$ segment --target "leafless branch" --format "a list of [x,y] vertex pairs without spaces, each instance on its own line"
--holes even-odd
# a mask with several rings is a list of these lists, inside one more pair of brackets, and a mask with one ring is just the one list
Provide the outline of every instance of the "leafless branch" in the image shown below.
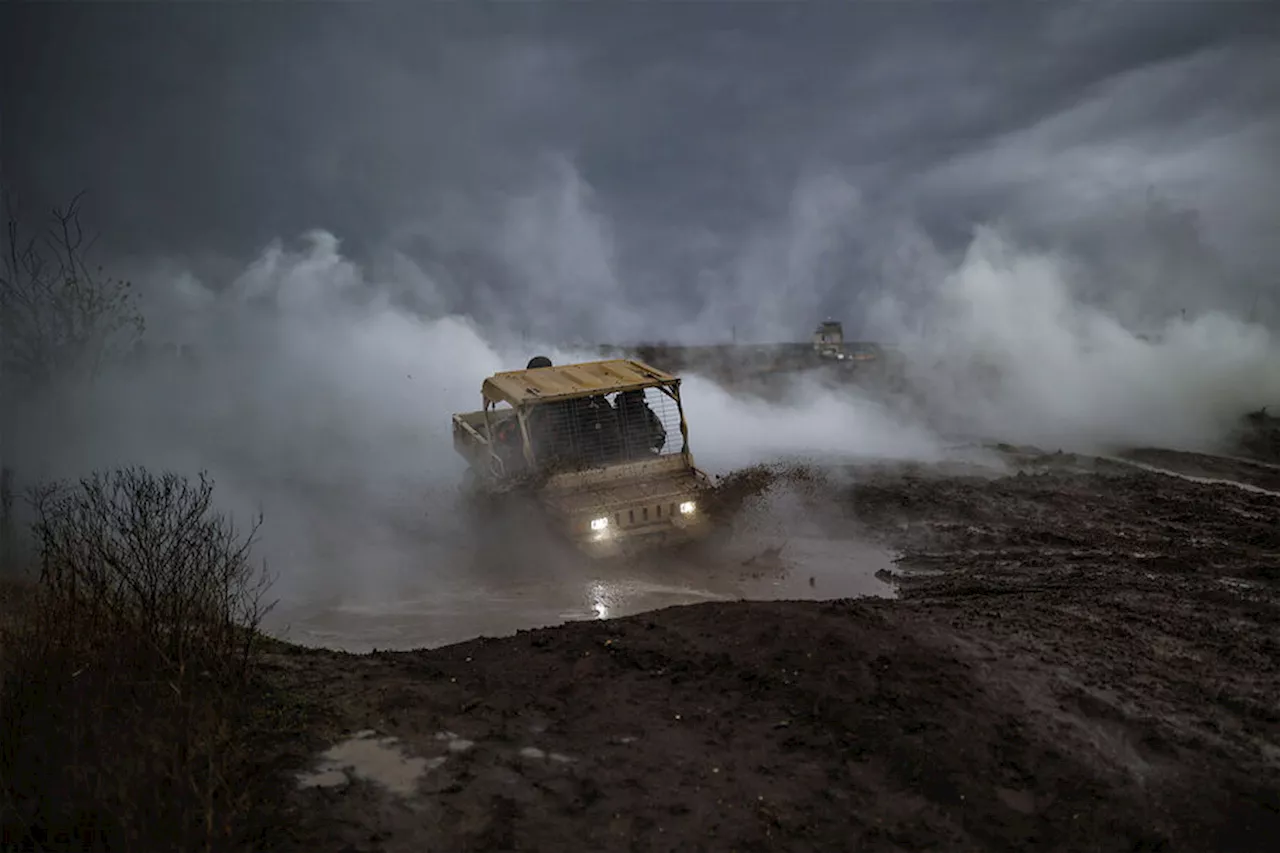
[[46,229],[37,237],[25,233],[17,207],[11,196],[5,195],[6,225],[3,264],[0,268],[0,374],[10,381],[33,387],[70,377],[93,378],[117,347],[132,345],[144,327],[130,283],[107,276],[91,268],[86,257],[96,238],[87,238],[81,219],[82,192],[65,207],[51,211]]

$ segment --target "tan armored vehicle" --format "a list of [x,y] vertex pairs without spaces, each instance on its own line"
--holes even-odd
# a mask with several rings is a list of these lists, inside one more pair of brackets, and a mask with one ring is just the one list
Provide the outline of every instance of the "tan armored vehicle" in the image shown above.
[[471,482],[484,493],[509,493],[524,489],[533,495],[554,526],[589,555],[604,556],[700,539],[711,526],[698,499],[710,480],[694,464],[680,394],[680,379],[636,360],[620,359],[556,366],[541,358],[530,361],[531,368],[496,373],[482,384],[483,410],[453,415],[454,448],[469,462]]

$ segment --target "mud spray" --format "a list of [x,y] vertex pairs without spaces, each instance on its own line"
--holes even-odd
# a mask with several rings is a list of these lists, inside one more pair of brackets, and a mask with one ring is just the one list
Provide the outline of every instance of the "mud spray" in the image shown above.
[[[53,393],[9,421],[6,450],[30,480],[131,463],[214,475],[221,504],[244,524],[260,511],[265,517],[257,554],[268,562],[284,612],[343,607],[380,628],[370,645],[433,642],[594,615],[687,600],[752,595],[742,576],[768,574],[751,563],[758,554],[730,553],[725,564],[745,568],[716,587],[705,564],[676,567],[661,581],[632,577],[597,578],[556,551],[518,547],[499,559],[479,559],[478,543],[493,536],[468,527],[457,503],[463,466],[452,450],[449,413],[477,408],[481,379],[542,352],[561,362],[596,353],[512,330],[553,327],[549,316],[585,330],[636,338],[661,322],[629,309],[603,222],[578,176],[558,165],[550,192],[511,202],[496,252],[527,277],[500,314],[463,314],[448,284],[394,252],[365,267],[344,256],[338,238],[321,230],[268,248],[227,284],[204,283],[166,261],[143,270],[151,337],[190,345],[198,363],[162,358],[109,373],[89,393]],[[1280,368],[1275,341],[1266,330],[1214,312],[1166,323],[1152,340],[1130,331],[1103,310],[1074,299],[1069,265],[1057,256],[1022,252],[995,232],[982,232],[961,260],[907,300],[888,287],[872,315],[880,336],[903,347],[910,381],[921,393],[913,402],[887,401],[801,383],[783,406],[733,395],[695,372],[684,386],[693,448],[699,462],[714,474],[782,458],[825,464],[837,459],[940,460],[957,433],[1079,449],[1126,443],[1206,448],[1246,409],[1280,397]],[[780,541],[788,529],[811,565],[833,560],[829,537],[845,523],[837,513],[815,521],[813,504],[780,497],[754,519]],[[787,274],[800,281],[831,247],[810,204],[774,238],[792,247]],[[854,594],[835,580],[843,570],[829,569],[826,594]],[[795,576],[822,595],[817,570]],[[809,595],[787,584],[762,594]],[[859,560],[873,572],[883,555],[863,554]],[[766,286],[758,276],[736,281],[739,288]],[[569,592],[538,598],[548,586]]]

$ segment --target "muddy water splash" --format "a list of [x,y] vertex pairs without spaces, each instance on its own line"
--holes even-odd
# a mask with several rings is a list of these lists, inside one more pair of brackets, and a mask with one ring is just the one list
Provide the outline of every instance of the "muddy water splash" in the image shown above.
[[[868,596],[893,597],[897,589],[887,579],[895,555],[866,541],[822,493],[832,486],[798,467],[783,471],[758,470],[727,480],[717,492],[730,523],[705,547],[614,562],[561,561],[545,573],[514,568],[505,576],[464,572],[400,590],[394,599],[362,602],[339,601],[284,608],[273,614],[272,633],[295,642],[356,652],[436,647],[478,637],[511,635],[519,630],[558,625],[566,621],[615,618],[667,607],[711,601],[831,599]],[[472,556],[460,550],[452,558],[463,567]]]

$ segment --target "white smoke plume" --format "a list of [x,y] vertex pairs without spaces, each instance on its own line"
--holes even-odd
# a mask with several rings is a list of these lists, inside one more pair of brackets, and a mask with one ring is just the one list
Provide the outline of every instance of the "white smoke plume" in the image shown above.
[[[451,447],[450,413],[477,408],[482,378],[544,352],[558,362],[595,355],[563,334],[566,318],[582,340],[636,337],[673,328],[674,311],[659,305],[648,314],[628,292],[605,222],[580,175],[560,163],[546,180],[498,210],[453,217],[446,243],[458,251],[483,252],[486,233],[493,243],[486,257],[507,281],[506,289],[461,281],[395,252],[367,268],[344,256],[337,236],[321,230],[268,248],[227,285],[203,281],[169,261],[142,275],[152,340],[188,343],[200,362],[193,368],[169,359],[115,371],[86,394],[53,394],[7,419],[5,456],[19,461],[25,479],[78,476],[94,468],[131,464],[213,474],[220,500],[243,524],[258,510],[265,514],[260,551],[278,577],[276,593],[286,599],[393,596],[408,581],[473,571],[464,556],[476,542],[457,506],[463,464]],[[1126,443],[1209,445],[1243,409],[1280,397],[1275,341],[1264,330],[1212,312],[1164,325],[1160,341],[1146,342],[1106,312],[1075,297],[1068,263],[1053,254],[1021,252],[996,234],[983,232],[955,268],[918,240],[884,244],[900,265],[868,327],[904,348],[922,403],[914,409],[873,400],[861,392],[802,386],[783,404],[740,397],[695,374],[684,393],[696,458],[717,472],[787,456],[937,459],[944,451],[939,432],[1074,446]],[[775,338],[804,339],[818,317],[800,317],[780,294],[830,285],[832,254],[858,238],[857,194],[808,181],[780,227],[761,240],[785,259],[760,276],[751,261],[769,256],[753,243],[731,259],[725,281],[737,306],[768,305]],[[695,323],[707,340],[724,339],[714,311]],[[822,302],[809,296],[800,301],[806,315]]]
[[[957,267],[936,279],[928,299],[911,314],[891,296],[876,306],[880,325],[907,353],[909,378],[926,410],[946,431],[1088,452],[1143,444],[1195,450],[1220,450],[1244,412],[1280,398],[1280,343],[1267,328],[1214,309],[1188,316],[1174,313],[1141,329],[1124,324],[1105,304],[1080,297],[1090,271],[1058,253],[1019,250],[1009,237],[993,229],[980,229]],[[1112,281],[1110,295],[1124,297],[1126,281]]]

